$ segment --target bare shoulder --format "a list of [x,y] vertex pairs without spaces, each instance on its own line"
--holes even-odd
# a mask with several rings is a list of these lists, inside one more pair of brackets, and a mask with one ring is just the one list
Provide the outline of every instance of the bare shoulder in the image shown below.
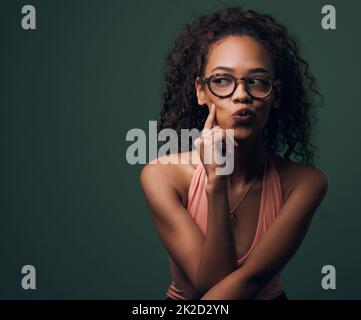
[[162,156],[154,159],[144,166],[140,175],[140,179],[143,190],[148,189],[154,189],[154,190],[163,186],[174,188],[185,206],[187,205],[187,196],[189,187],[192,177],[197,165],[201,162],[195,151],[191,151],[189,152],[178,153]]
[[291,160],[282,158],[278,155],[273,155],[274,162],[280,177],[284,199],[286,200],[289,195],[293,189],[297,186],[302,184],[314,187],[319,189],[322,191],[326,192],[328,186],[328,182],[327,175],[321,170],[314,166],[306,164],[299,163]]

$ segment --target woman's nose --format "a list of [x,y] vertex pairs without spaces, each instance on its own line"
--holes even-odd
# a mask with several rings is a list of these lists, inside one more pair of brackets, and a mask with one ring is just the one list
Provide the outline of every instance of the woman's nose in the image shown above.
[[246,82],[241,79],[237,81],[236,88],[232,96],[232,100],[235,101],[240,101],[242,102],[247,101],[252,98],[251,97],[248,93],[246,89]]

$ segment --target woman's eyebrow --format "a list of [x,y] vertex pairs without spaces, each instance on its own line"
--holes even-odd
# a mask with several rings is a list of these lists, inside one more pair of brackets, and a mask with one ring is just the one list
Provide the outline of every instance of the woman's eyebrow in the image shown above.
[[[258,68],[252,68],[247,71],[250,73],[255,73],[259,72],[272,74],[271,73],[270,71],[266,69],[261,67],[256,67]],[[236,71],[232,68],[223,66],[218,66],[214,68],[211,72],[214,72],[216,70],[223,70],[231,72],[232,72]]]

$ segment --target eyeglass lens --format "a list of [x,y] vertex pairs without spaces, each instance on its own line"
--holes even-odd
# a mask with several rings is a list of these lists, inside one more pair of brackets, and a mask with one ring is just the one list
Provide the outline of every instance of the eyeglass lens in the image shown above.
[[[211,79],[210,84],[210,88],[213,93],[219,96],[226,96],[230,94],[234,91],[236,84],[235,78],[225,75],[216,75]],[[269,79],[261,77],[252,77],[245,79],[246,86],[248,93],[255,97],[263,97],[270,93],[271,87],[271,83]]]

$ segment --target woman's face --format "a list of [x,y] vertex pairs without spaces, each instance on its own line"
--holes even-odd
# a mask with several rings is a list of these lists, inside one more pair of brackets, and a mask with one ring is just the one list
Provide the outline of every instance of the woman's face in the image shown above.
[[[222,98],[214,95],[209,89],[207,85],[201,86],[198,77],[195,83],[199,105],[207,104],[209,109],[214,102],[216,109],[216,120],[218,125],[225,129],[229,128],[234,129],[235,139],[239,140],[246,139],[251,136],[254,137],[260,135],[267,122],[271,107],[277,107],[274,97],[275,91],[275,87],[270,95],[262,99],[256,99],[249,95],[245,89],[245,81],[240,81],[236,89],[230,97]],[[259,76],[274,78],[272,61],[267,51],[260,42],[249,36],[227,36],[214,43],[210,48],[204,74],[206,78],[217,73],[225,73],[230,74],[238,79],[242,77]],[[254,112],[255,116],[248,123],[240,122],[232,113],[245,108],[247,108]],[[251,70],[256,68],[265,70]]]

